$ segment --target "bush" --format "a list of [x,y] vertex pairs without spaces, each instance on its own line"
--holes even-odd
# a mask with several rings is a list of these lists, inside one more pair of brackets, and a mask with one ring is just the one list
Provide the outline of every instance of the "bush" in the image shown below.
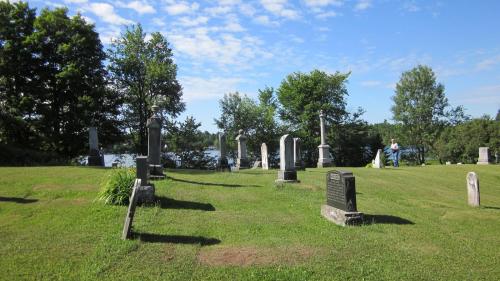
[[113,169],[106,175],[104,180],[101,185],[101,190],[99,194],[99,200],[104,201],[105,204],[118,205],[127,205],[129,202],[129,198],[131,194],[135,179],[135,174],[134,170],[130,169]]

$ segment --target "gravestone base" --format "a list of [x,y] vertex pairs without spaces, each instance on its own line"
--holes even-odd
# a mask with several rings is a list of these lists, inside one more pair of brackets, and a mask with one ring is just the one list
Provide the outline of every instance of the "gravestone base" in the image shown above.
[[247,169],[251,168],[250,167],[250,165],[248,159],[237,159],[237,161],[236,170]]
[[217,160],[217,164],[216,169],[219,171],[223,171],[230,170],[230,167],[227,159],[225,158],[220,158]]
[[137,194],[137,200],[138,204],[147,203],[154,203],[155,201],[155,186],[151,184],[150,185],[146,185],[138,187]]
[[279,172],[278,170],[278,179],[274,182],[279,183],[289,183],[298,182],[297,178],[297,174],[296,171],[284,171],[280,170]]
[[485,161],[479,161],[478,160],[477,165],[489,165],[489,162]]
[[296,163],[298,162],[294,163],[294,166],[295,170],[303,170],[301,171],[305,170],[305,164],[302,162]]
[[318,161],[317,166],[317,168],[332,167],[333,167],[333,164],[330,162],[322,162]]
[[102,156],[88,156],[88,166],[104,166],[104,157]]
[[166,176],[163,172],[163,167],[160,165],[156,165],[150,164],[149,167],[150,171],[149,175],[149,179],[154,180],[161,180],[166,178]]
[[322,205],[321,210],[321,215],[330,221],[336,224],[341,226],[352,225],[358,225],[363,223],[363,213],[357,212],[347,212],[337,208],[327,205]]

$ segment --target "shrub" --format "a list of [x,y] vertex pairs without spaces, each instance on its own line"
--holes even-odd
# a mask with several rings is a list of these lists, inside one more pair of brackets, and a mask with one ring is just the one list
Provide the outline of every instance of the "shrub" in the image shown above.
[[99,200],[104,201],[105,204],[118,205],[125,205],[129,203],[129,198],[131,194],[135,179],[135,174],[134,170],[130,169],[112,169],[105,177],[101,185],[101,190],[99,194]]

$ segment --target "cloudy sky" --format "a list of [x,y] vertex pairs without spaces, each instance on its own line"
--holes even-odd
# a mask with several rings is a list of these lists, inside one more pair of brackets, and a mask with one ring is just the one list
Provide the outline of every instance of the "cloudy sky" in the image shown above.
[[469,1],[463,0],[445,1],[389,0],[257,0],[253,1],[233,0],[211,0],[189,1],[170,0],[150,1],[65,0],[41,1],[29,1],[31,8],[67,6],[70,14],[80,13],[90,22],[94,23],[105,46],[122,32],[126,25],[141,23],[147,32],[161,31],[173,47],[175,60],[179,68],[178,77],[182,85],[187,109],[181,118],[191,114],[201,123],[203,130],[216,131],[213,119],[219,116],[218,100],[226,93],[237,91],[255,98],[258,89],[268,86],[277,88],[286,75],[296,71],[308,72],[315,68],[332,73],[350,71],[348,107],[353,110],[360,106],[365,109],[364,119],[372,123],[391,119],[390,107],[395,85],[401,73],[418,64],[426,64],[433,68],[440,82],[445,85],[446,94],[452,105],[464,105],[468,114],[478,117],[484,114],[495,115],[500,106],[500,1]]

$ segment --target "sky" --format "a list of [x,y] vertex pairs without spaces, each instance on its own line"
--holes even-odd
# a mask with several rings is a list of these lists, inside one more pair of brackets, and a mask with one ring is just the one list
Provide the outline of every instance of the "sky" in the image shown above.
[[173,49],[175,63],[178,67],[178,79],[183,87],[183,98],[187,109],[178,119],[194,116],[202,125],[200,129],[217,132],[213,119],[220,116],[219,101],[227,92],[238,92],[256,99],[258,90],[268,86],[276,89],[288,74],[318,69],[329,73],[350,72],[348,83],[348,109],[353,111],[360,107],[366,111],[362,118],[371,123],[392,121],[391,109],[395,86],[402,73],[420,64],[428,65],[436,72],[437,80],[445,86],[445,93],[452,106],[463,105],[470,116],[477,117],[487,114],[494,117],[500,107],[500,1],[476,1],[358,0],[257,0],[253,1],[233,0],[202,0],[198,1],[168,0],[153,1],[61,0],[43,1],[33,0],[28,3],[35,8],[67,6],[71,15],[79,13],[89,22],[94,23],[104,45],[108,47],[111,39],[120,36],[127,25],[140,23],[147,33],[161,31]]

